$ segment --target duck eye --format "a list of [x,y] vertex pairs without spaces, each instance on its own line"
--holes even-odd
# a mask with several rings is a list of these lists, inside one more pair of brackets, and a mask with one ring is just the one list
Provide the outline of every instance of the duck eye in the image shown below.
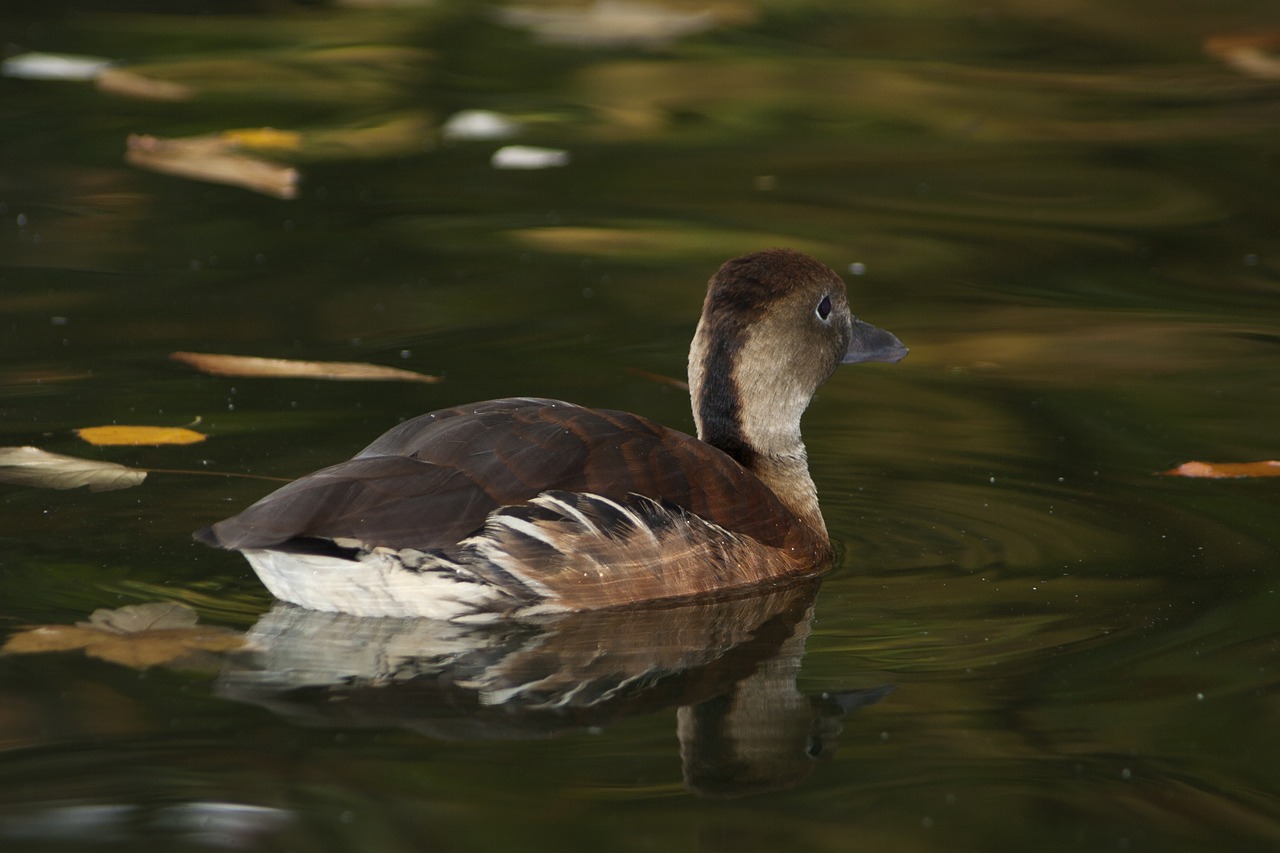
[[830,295],[825,295],[816,308],[817,315],[821,320],[826,321],[829,317],[832,309],[832,305]]

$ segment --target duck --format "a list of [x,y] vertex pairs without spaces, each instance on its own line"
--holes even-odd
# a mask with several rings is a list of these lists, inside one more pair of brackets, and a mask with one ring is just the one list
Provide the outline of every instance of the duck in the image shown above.
[[423,617],[467,623],[652,605],[704,596],[720,596],[825,572],[835,558],[800,432],[801,418],[817,391],[842,364],[900,361],[909,351],[894,334],[853,316],[843,278],[821,262],[793,249],[770,248],[727,261],[711,276],[688,358],[688,380],[696,437],[638,415],[541,398],[504,398],[433,411],[398,423],[350,459],[294,480],[235,515],[195,532],[196,541],[243,555],[272,596],[300,607],[370,617]]

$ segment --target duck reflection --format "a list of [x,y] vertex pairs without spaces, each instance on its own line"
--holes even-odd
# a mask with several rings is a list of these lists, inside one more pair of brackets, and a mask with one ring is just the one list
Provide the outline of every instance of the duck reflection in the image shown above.
[[319,612],[277,603],[248,634],[257,652],[227,668],[219,678],[219,693],[314,725],[402,727],[447,740],[540,737],[590,727],[675,706],[686,787],[708,796],[735,796],[792,786],[809,776],[815,760],[831,756],[845,715],[884,696],[886,687],[806,697],[795,685],[812,619],[815,581],[728,599],[616,612],[598,611],[476,626],[415,618],[374,618]]

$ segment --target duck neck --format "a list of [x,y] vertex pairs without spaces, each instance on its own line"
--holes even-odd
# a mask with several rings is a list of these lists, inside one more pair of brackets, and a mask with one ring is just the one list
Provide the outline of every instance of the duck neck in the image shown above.
[[800,435],[800,418],[811,396],[774,381],[776,369],[750,369],[753,363],[750,342],[743,335],[707,334],[705,321],[700,323],[690,352],[689,381],[693,413],[699,439],[723,451],[762,480],[793,513],[825,543],[828,535],[818,502],[816,488],[809,473],[806,450]]

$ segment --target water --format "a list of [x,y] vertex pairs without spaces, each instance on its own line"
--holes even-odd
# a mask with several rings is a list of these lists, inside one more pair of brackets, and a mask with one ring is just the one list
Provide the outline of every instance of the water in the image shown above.
[[[680,376],[704,281],[722,259],[773,244],[805,249],[848,275],[855,310],[913,348],[901,365],[848,368],[823,389],[804,422],[814,473],[843,560],[820,587],[636,616],[490,631],[307,618],[273,603],[239,558],[190,544],[189,532],[263,495],[268,481],[158,472],[136,489],[97,493],[0,487],[0,629],[78,623],[95,610],[159,601],[190,604],[205,624],[252,633],[259,658],[210,652],[142,670],[72,652],[0,657],[0,833],[7,849],[853,849],[934,850],[1273,849],[1280,840],[1275,721],[1280,533],[1274,480],[1200,481],[1156,476],[1184,460],[1251,461],[1278,457],[1280,346],[1276,54],[1210,39],[1267,33],[1270,3],[1063,4],[721,7],[711,28],[656,45],[557,45],[462,5],[386,11],[250,6],[233,15],[132,15],[14,5],[0,15],[7,48],[104,55],[202,94],[178,103],[113,97],[82,83],[0,79],[0,395],[0,442],[154,469],[290,478],[347,456],[400,418],[469,400],[528,393],[626,409],[689,429],[685,394],[649,375]],[[129,133],[174,137],[261,126],[305,131],[296,201],[144,171],[122,161]],[[445,376],[441,385],[208,378],[166,358],[174,350],[387,364]],[[495,171],[488,160],[501,141],[431,142],[412,130],[466,108],[495,109],[525,124],[518,142],[569,151],[570,165],[538,171]],[[178,426],[198,420],[209,441],[184,447],[91,448],[69,430],[112,422]],[[679,9],[651,25],[697,23]]]

